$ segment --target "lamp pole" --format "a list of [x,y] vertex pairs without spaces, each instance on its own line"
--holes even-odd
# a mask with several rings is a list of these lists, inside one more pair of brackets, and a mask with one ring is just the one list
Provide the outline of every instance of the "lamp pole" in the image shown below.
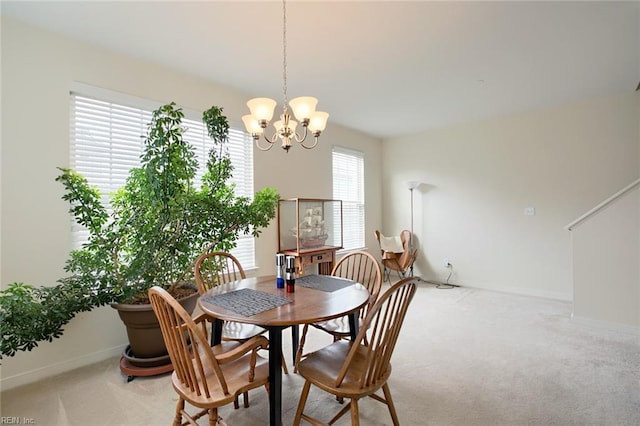
[[[411,222],[410,246],[410,251],[412,255],[413,253],[413,234],[414,230],[413,225],[414,212],[413,205],[413,195],[414,187],[410,186],[409,191],[410,189],[410,202],[411,218],[410,222]],[[412,260],[410,267],[410,276],[412,277],[414,276],[413,271],[413,264],[414,262]]]
[[[413,193],[414,189],[420,185],[420,182],[414,181],[407,181],[407,186],[410,191],[410,221],[411,225],[410,236],[410,250],[412,257],[413,255],[414,247],[413,243],[414,223],[413,225],[414,216]],[[413,260],[410,266],[410,273],[413,278]]]
[[414,188],[409,188],[410,192],[410,210],[411,214],[410,219],[411,226],[410,245],[411,250],[413,250],[412,236],[414,231],[413,224],[414,213],[413,212],[413,192]]

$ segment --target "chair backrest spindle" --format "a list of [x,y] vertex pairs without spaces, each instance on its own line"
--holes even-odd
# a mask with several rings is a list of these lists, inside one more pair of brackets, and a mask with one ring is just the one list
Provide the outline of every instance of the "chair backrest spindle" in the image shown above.
[[199,292],[203,294],[208,290],[219,285],[246,278],[246,275],[239,261],[232,254],[225,252],[218,251],[203,254],[199,256],[195,263],[195,277]]
[[398,282],[377,299],[375,304],[370,308],[336,381],[337,387],[344,380],[352,362],[364,362],[366,372],[360,379],[360,386],[365,387],[387,379],[390,373],[390,362],[397,339],[409,305],[416,291],[416,279],[409,277]]
[[366,287],[370,294],[370,298],[368,304],[360,311],[360,317],[364,318],[368,309],[374,304],[379,294],[382,284],[382,271],[380,265],[373,255],[363,251],[355,251],[349,253],[340,259],[333,268],[331,275],[349,279],[360,283]]

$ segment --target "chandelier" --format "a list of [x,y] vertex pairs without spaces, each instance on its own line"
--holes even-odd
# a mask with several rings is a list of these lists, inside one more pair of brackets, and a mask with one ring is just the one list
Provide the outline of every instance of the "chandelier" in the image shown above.
[[[325,128],[329,114],[325,112],[315,110],[318,100],[313,97],[297,97],[288,102],[287,89],[287,76],[286,7],[285,0],[282,1],[283,16],[283,94],[284,100],[283,111],[279,120],[273,123],[276,132],[268,138],[264,132],[273,116],[277,102],[269,98],[253,98],[246,103],[251,113],[242,117],[246,129],[252,136],[258,148],[263,151],[269,150],[280,139],[282,148],[288,152],[294,140],[307,149],[312,149],[317,145],[319,136]],[[305,145],[304,143],[309,132],[313,135],[314,141],[312,145]],[[268,144],[265,148],[259,144],[261,135]],[[301,135],[296,130],[299,123],[305,131]],[[298,121],[292,119],[288,109],[287,102],[291,108],[294,116]]]

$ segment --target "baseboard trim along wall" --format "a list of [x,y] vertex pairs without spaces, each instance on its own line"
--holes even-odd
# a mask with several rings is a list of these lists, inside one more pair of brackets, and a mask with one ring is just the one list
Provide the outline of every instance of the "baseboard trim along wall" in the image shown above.
[[119,346],[75,358],[69,359],[65,361],[12,376],[0,379],[0,389],[4,391],[20,386],[31,383],[76,369],[81,367],[99,362],[112,357],[115,357],[123,353],[125,346]]
[[[503,287],[486,285],[470,283],[466,281],[464,282],[450,280],[449,284],[459,287],[471,288],[481,290],[491,291],[522,296],[526,296],[540,298],[569,302],[573,302],[573,295],[565,293],[543,291],[539,290],[516,287]],[[433,284],[438,283],[445,285],[446,280],[423,277],[419,278],[424,282]]]

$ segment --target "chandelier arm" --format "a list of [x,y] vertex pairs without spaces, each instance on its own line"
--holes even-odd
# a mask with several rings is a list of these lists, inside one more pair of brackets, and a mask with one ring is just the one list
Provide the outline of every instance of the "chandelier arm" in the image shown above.
[[277,131],[269,138],[263,132],[263,136],[266,141],[271,144],[275,144],[278,141],[279,135]]
[[302,144],[305,140],[307,136],[308,130],[307,126],[304,126],[304,134],[302,138],[296,131],[294,135],[295,139],[297,142]]
[[[303,148],[308,149],[312,149],[317,145],[318,141],[318,136],[314,135],[314,140],[315,140],[313,145],[309,146],[304,145],[303,141],[302,143],[301,141],[300,144]],[[304,139],[303,140],[304,142]]]
[[273,147],[274,143],[270,141],[265,137],[265,139],[269,144],[269,146],[265,148],[263,148],[260,144],[260,139],[259,137],[255,139],[254,139],[257,148],[262,151],[267,151],[271,149]]
[[278,134],[276,131],[269,139],[264,132],[262,135],[265,141],[269,144],[268,148],[262,148],[259,144],[259,139],[260,138],[256,139],[256,144],[260,150],[265,151],[270,150],[277,141],[278,139]]

